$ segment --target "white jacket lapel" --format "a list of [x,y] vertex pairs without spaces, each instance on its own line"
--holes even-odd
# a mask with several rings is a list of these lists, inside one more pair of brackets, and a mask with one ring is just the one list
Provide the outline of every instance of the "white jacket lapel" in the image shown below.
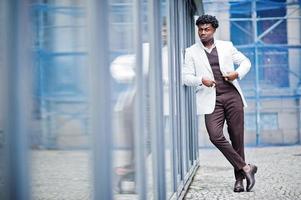
[[199,49],[200,57],[206,69],[212,74],[213,74],[212,69],[211,67],[208,59],[204,49],[200,46],[200,43],[198,47],[199,47]]

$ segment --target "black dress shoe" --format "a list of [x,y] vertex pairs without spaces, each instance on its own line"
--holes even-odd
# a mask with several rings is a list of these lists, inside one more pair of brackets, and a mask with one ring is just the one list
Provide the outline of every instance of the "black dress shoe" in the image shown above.
[[234,186],[234,192],[243,192],[244,191],[243,180],[239,179],[240,180],[236,180]]
[[251,189],[252,189],[255,184],[255,174],[257,171],[257,166],[249,164],[250,168],[249,172],[244,172],[247,182],[247,186],[246,189],[248,193]]

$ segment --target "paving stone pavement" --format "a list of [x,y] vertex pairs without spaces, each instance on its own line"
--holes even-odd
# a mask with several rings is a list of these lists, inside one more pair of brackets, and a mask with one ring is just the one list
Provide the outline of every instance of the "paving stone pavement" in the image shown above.
[[91,163],[89,155],[89,151],[60,151],[54,150],[52,151],[43,150],[39,151],[33,151],[31,155],[32,155],[31,164],[31,176],[32,182],[31,187],[33,200],[85,200],[92,199],[92,194]]
[[264,147],[250,148],[246,148],[245,153],[247,162],[256,164],[258,167],[258,171],[256,175],[256,183],[251,192],[234,193],[233,191],[234,179],[233,168],[219,151],[215,149],[200,149],[200,166],[188,190],[184,199],[187,200],[212,200],[216,199],[221,200],[243,199],[266,200],[301,200],[301,145],[296,146]]
[[[258,171],[256,175],[256,184],[252,191],[253,192],[233,193],[234,176],[232,167],[219,151],[215,149],[200,149],[200,166],[186,195],[184,200],[212,200],[216,199],[223,200],[239,199],[272,200],[301,200],[301,146],[285,146],[280,147],[272,147],[246,148],[246,161],[258,165]],[[61,200],[65,199],[77,200],[92,199],[92,193],[91,164],[88,151],[33,151],[31,165],[32,177],[32,199],[37,200]],[[115,199],[130,200],[136,199],[133,196],[121,195]]]

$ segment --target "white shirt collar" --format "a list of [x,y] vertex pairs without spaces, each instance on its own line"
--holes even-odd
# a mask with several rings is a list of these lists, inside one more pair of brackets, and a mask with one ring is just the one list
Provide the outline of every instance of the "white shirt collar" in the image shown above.
[[214,50],[212,49],[216,47],[216,39],[214,39],[214,41],[213,45],[209,48],[205,47],[201,41],[200,39],[199,41],[199,45],[200,43],[201,48],[203,48],[206,52],[211,53],[212,50]]

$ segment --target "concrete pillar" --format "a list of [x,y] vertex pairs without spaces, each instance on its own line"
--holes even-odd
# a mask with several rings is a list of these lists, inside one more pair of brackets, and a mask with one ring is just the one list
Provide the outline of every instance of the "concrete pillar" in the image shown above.
[[[292,5],[287,7],[287,14],[292,13],[294,10],[299,9],[299,10],[294,12],[287,20],[287,33],[288,45],[300,45],[301,43],[301,20],[299,19],[291,19],[289,18],[300,17],[301,12],[299,5]],[[294,74],[290,73],[289,75],[290,87],[294,87],[293,88],[297,86],[300,80],[301,70],[301,49],[297,48],[293,48],[295,49],[290,49],[288,50],[289,56],[289,69],[293,72],[294,72],[300,75],[297,78]],[[288,0],[289,2],[293,0]]]
[[6,15],[8,14],[5,12],[7,9],[7,1],[0,1],[0,53],[1,51],[0,58],[0,180],[2,180],[0,184],[0,199],[6,199],[10,198],[8,197],[7,174],[6,164],[7,162],[7,152],[5,148],[6,147],[5,142],[5,136],[3,131],[4,127],[4,105],[5,107],[4,98],[5,91],[6,86],[5,84],[7,83],[5,74],[8,74],[5,72],[6,58],[6,45],[5,45],[7,28],[6,24],[7,20]]
[[0,52],[2,52],[0,55],[0,98],[0,149],[1,147],[3,142],[3,138],[4,136],[2,131],[3,129],[3,112],[4,114],[3,105],[4,85],[6,83],[3,69],[4,70],[6,54],[5,45],[5,40],[6,42],[5,35],[6,30],[5,21],[6,21],[5,16],[5,2],[7,1],[1,1],[0,4]]
[[[210,10],[208,11],[206,11],[206,7],[204,14],[207,14],[215,16],[218,20],[219,22],[219,26],[217,30],[216,29],[215,37],[216,39],[225,40],[230,40],[231,35],[230,24],[230,13],[229,8],[230,10],[228,3],[222,3],[222,6],[221,5],[220,3],[213,3],[215,4],[210,4]],[[197,32],[197,27],[195,33],[195,41],[199,41],[199,38]],[[221,8],[222,7],[223,9],[223,11],[221,12],[219,11]],[[197,19],[196,17],[195,21]]]
[[[287,14],[292,13],[293,11],[293,13],[287,20],[287,32],[288,44],[291,45],[300,45],[301,43],[301,20],[299,19],[290,19],[296,17],[300,17],[301,12],[300,7],[300,5],[296,4],[297,5],[292,5],[288,7],[287,8]],[[289,70],[296,73],[298,77],[290,72],[289,76],[290,86],[292,88],[297,88],[297,94],[301,96],[301,77],[300,79],[301,73],[301,49],[299,48],[292,48],[288,50],[289,59],[288,61],[289,66]],[[298,136],[299,141],[297,142],[301,143],[301,110],[300,108],[301,104],[301,100],[297,98],[298,114],[297,118],[298,120]],[[288,4],[289,3],[293,2],[293,0],[288,0]],[[299,9],[296,11],[294,10]]]
[[215,35],[216,38],[222,40],[229,40],[231,39],[231,35],[230,18],[230,11],[226,11],[228,12],[220,12],[215,15],[219,21],[219,27],[216,32]]

